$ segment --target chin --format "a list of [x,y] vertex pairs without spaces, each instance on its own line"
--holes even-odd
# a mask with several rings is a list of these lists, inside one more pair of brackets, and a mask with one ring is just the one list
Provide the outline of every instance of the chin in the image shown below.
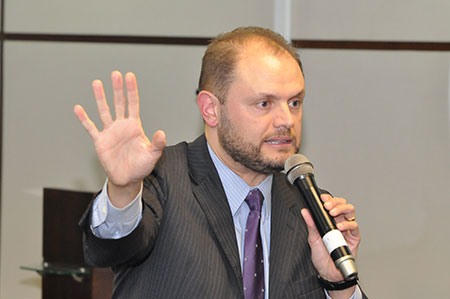
[[273,161],[273,163],[279,163],[284,165],[285,161],[292,155],[296,153],[295,149],[291,148],[289,149],[278,150],[274,153],[270,153],[272,154],[266,153],[268,154],[264,155],[266,160],[271,161]]
[[286,161],[291,155],[292,154],[287,154],[282,156],[278,155],[277,157],[265,157],[264,160],[266,165],[270,168],[280,171],[284,170],[284,165]]

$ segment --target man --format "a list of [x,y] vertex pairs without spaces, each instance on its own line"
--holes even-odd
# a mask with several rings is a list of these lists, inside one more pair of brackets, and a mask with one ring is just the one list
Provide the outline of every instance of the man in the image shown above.
[[[305,89],[300,60],[294,50],[278,35],[269,30],[248,26],[220,36],[209,45],[203,59],[197,102],[205,124],[205,133],[192,143],[183,143],[165,148],[165,134],[157,130],[150,142],[141,127],[136,79],[130,72],[125,77],[127,99],[124,95],[122,77],[118,71],[112,73],[116,120],[112,119],[100,80],[93,81],[93,90],[104,129],[100,133],[80,105],[75,106],[74,112],[92,138],[100,161],[108,177],[107,183],[80,222],[85,231],[85,258],[91,265],[112,267],[115,273],[113,298],[326,298],[361,298],[361,291],[353,286],[337,291],[325,291],[317,278],[317,273],[325,280],[336,282],[344,279],[331,260],[308,212],[304,207],[299,194],[280,172],[287,158],[298,151],[300,143],[303,98]],[[355,257],[360,238],[354,207],[341,198],[322,195],[325,205],[343,233]],[[125,112],[128,102],[128,117]]]

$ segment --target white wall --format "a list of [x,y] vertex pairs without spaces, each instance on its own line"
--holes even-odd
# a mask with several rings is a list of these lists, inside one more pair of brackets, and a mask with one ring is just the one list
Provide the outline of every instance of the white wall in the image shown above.
[[[315,163],[318,182],[336,195],[345,196],[356,205],[363,238],[358,260],[363,288],[371,298],[444,298],[448,296],[449,242],[444,221],[449,205],[450,150],[449,131],[449,84],[450,54],[446,52],[323,50],[300,50],[305,67],[307,90],[304,120],[303,152]],[[97,123],[96,110],[90,87],[92,79],[103,79],[109,88],[109,73],[115,69],[135,72],[138,78],[144,126],[147,132],[162,128],[167,132],[169,144],[194,138],[202,131],[202,123],[194,100],[203,46],[129,45],[6,41],[4,58],[2,206],[1,225],[0,299],[40,298],[40,279],[35,273],[20,270],[18,266],[36,264],[42,261],[42,188],[49,187],[94,191],[103,184],[104,175],[96,159],[91,141],[72,113],[73,104],[81,103]],[[87,34],[195,36],[209,37],[241,25],[274,26],[274,2],[290,3],[286,0],[212,1],[103,1],[5,0],[5,32]],[[290,30],[293,39],[411,40],[450,42],[450,10],[448,1],[330,1],[293,0],[291,13],[292,25]]]

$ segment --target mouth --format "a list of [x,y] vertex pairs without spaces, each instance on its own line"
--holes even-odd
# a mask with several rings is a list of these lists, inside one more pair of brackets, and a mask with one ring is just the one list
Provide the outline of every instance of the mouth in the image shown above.
[[272,145],[291,145],[293,142],[293,138],[289,137],[273,137],[275,138],[271,138],[264,141],[264,143]]

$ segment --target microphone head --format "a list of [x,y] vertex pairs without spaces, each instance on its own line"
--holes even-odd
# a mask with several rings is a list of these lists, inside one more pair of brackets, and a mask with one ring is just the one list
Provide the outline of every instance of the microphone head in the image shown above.
[[287,159],[285,163],[285,167],[284,169],[286,173],[288,181],[292,184],[293,184],[296,179],[302,175],[310,174],[314,174],[314,168],[312,164],[304,155],[298,154],[294,154]]

